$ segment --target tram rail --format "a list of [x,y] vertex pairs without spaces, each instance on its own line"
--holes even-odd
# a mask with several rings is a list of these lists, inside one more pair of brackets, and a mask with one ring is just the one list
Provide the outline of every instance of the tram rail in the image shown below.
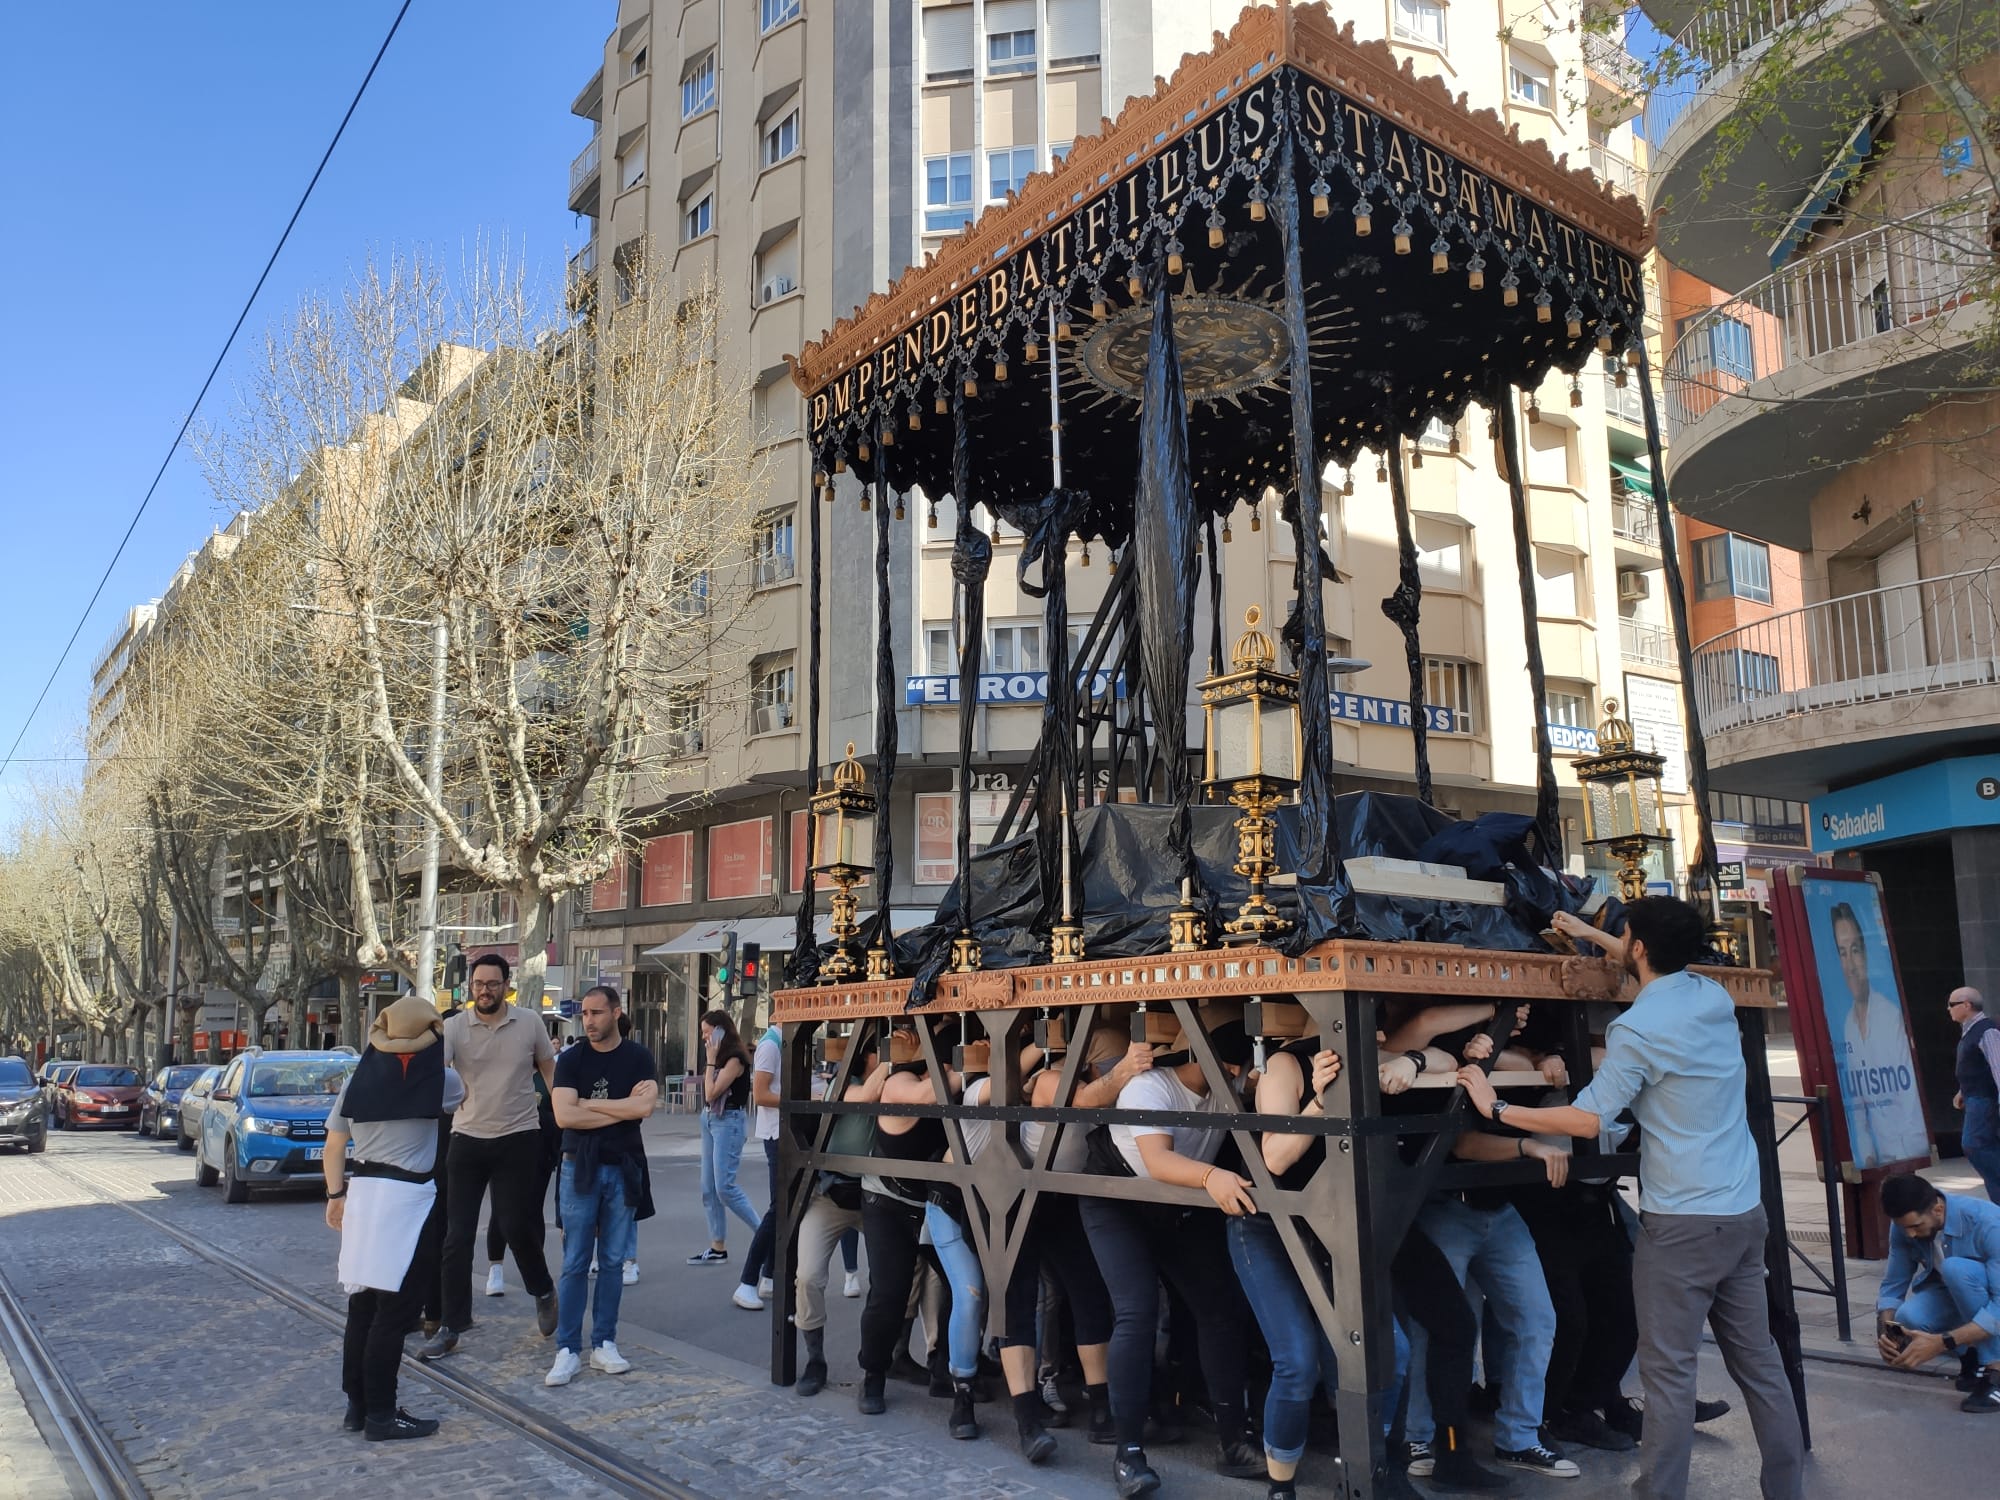
[[56,1431],[93,1500],[144,1500],[149,1488],[60,1365],[4,1271],[0,1267],[0,1337],[49,1414]]

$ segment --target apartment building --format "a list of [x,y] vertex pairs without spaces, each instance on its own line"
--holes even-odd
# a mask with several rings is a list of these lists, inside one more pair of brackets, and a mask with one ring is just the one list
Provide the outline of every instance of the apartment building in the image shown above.
[[[1777,807],[1789,832],[1798,807],[1814,853],[1881,873],[1907,992],[1928,999],[1961,982],[2000,986],[2000,671],[1993,585],[2000,554],[1993,481],[2000,410],[1991,361],[1993,189],[1991,153],[1969,134],[1962,100],[1994,102],[2000,83],[1990,12],[1950,5],[1926,11],[1921,35],[1898,36],[1899,11],[1855,0],[1823,6],[1720,7],[1644,0],[1685,75],[1649,100],[1645,134],[1653,143],[1651,195],[1663,252],[1677,268],[1668,296],[1664,385],[1672,498],[1687,516],[1697,620],[1696,687],[1716,786],[1748,802],[1746,828]],[[1935,1005],[1910,1005],[1936,1122],[1949,1121],[1949,1028]],[[1784,128],[1744,129],[1748,110],[1780,118]]]
[[[782,360],[1015,190],[1237,20],[1237,0],[889,0],[872,7],[836,7],[827,0],[621,0],[602,64],[572,106],[592,130],[572,169],[570,202],[591,228],[572,265],[572,303],[581,317],[615,316],[619,266],[648,238],[678,286],[713,278],[728,299],[731,348],[753,371],[773,472],[757,523],[758,611],[746,717],[732,709],[690,725],[690,752],[705,759],[705,803],[659,820],[658,831],[602,883],[568,937],[572,992],[600,976],[630,985],[668,1070],[675,1068],[725,934],[786,950],[804,883],[806,542],[812,481]],[[1537,719],[1547,722],[1559,755],[1572,864],[1584,868],[1572,758],[1592,747],[1610,697],[1664,750],[1685,794],[1677,674],[1665,638],[1660,549],[1641,496],[1616,487],[1643,483],[1636,391],[1605,373],[1551,381],[1522,407],[1548,702],[1529,701],[1507,495],[1483,412],[1396,457],[1408,466],[1427,596],[1423,643],[1439,800],[1462,813],[1533,809]],[[1639,183],[1628,55],[1517,0],[1478,20],[1437,0],[1377,0],[1336,9],[1412,63],[1628,192]],[[900,927],[924,920],[955,874],[958,619],[948,564],[955,519],[948,496],[892,499],[890,575],[901,753],[888,817],[897,859],[890,901]],[[1327,474],[1323,498],[1341,571],[1326,593],[1334,650],[1367,663],[1342,676],[1333,709],[1343,788],[1412,789],[1403,642],[1378,607],[1395,567],[1387,480],[1367,461]],[[1033,753],[1046,684],[1041,605],[1016,583],[1020,539],[979,512],[994,534],[971,805],[975,847],[997,828]],[[822,766],[853,741],[867,760],[876,738],[874,519],[846,477],[828,517]],[[1281,619],[1293,576],[1288,534],[1267,505],[1233,518],[1224,547],[1224,628],[1232,637],[1251,603]],[[1071,547],[1070,612],[1079,640],[1098,608],[1113,559]],[[1670,882],[1685,862],[1677,856],[1653,873]]]

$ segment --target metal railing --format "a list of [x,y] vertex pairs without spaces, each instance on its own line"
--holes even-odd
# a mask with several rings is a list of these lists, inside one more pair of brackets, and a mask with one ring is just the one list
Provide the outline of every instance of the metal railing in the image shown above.
[[1825,20],[1847,7],[1851,0],[1706,0],[1695,17],[1672,38],[1653,60],[1644,118],[1645,137],[1657,148],[1699,94],[1732,78],[1754,61],[1752,54],[1778,32],[1810,17]]
[[1646,175],[1643,169],[1630,159],[1602,145],[1592,144],[1589,148],[1590,169],[1608,185],[1637,197],[1644,197]]
[[1625,46],[1622,38],[1608,33],[1585,30],[1582,39],[1582,56],[1587,67],[1628,95],[1637,96],[1644,90],[1643,70],[1639,62]]
[[1829,708],[2000,682],[2000,616],[1994,592],[2000,585],[2000,563],[1982,569],[1845,595],[1754,622],[1701,643],[1694,652],[1696,699],[1705,733],[1784,719]]
[[1789,1123],[1774,1145],[1780,1148],[1805,1122],[1812,1121],[1815,1149],[1824,1190],[1831,1276],[1806,1254],[1789,1231],[1786,1237],[1787,1250],[1808,1270],[1819,1285],[1796,1285],[1798,1291],[1831,1296],[1835,1304],[1837,1331],[1840,1342],[1853,1342],[1839,1190],[1839,1168],[1832,1160],[1828,1086],[1820,1084],[1812,1097],[1771,1095],[1771,1103],[1802,1106],[1806,1112]]
[[1620,617],[1620,649],[1624,659],[1657,666],[1675,666],[1676,658],[1672,633],[1667,626]]
[[1621,493],[1612,495],[1613,532],[1617,537],[1657,548],[1660,542],[1657,526],[1657,516],[1651,501],[1636,495]]
[[601,161],[601,137],[593,136],[592,140],[571,162],[569,177],[569,192],[572,197],[593,177],[599,173]]
[[1613,374],[1607,371],[1603,376],[1605,408],[1608,413],[1634,425],[1644,427],[1643,402],[1636,378],[1629,378],[1623,388],[1619,387]]
[[1687,322],[1666,361],[1663,381],[1670,443],[1720,403],[1795,364],[1917,326],[1976,299],[1989,289],[1993,258],[1986,244],[1987,199],[1982,196],[1953,201],[1856,235],[1794,261],[1737,296]]

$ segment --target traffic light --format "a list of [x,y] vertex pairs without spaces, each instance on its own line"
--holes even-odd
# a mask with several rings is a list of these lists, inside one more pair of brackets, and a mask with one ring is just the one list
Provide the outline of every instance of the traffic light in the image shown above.
[[462,947],[455,946],[446,963],[446,979],[445,988],[456,993],[465,983],[467,974],[467,956]]
[[761,975],[761,944],[745,940],[740,947],[737,975],[737,995],[741,998],[754,998],[757,992]]
[[737,965],[738,935],[733,931],[725,934],[723,949],[717,961],[715,979],[725,998],[731,993],[731,988]]

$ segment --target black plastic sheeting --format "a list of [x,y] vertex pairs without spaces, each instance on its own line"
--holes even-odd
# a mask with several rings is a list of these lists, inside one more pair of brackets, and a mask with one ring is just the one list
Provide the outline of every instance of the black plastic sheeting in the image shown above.
[[[1269,899],[1296,926],[1273,945],[1291,954],[1336,937],[1441,943],[1505,951],[1549,951],[1540,935],[1557,909],[1580,911],[1595,883],[1549,871],[1534,863],[1528,836],[1533,819],[1500,813],[1463,823],[1412,796],[1358,791],[1335,798],[1333,846],[1342,861],[1358,856],[1379,856],[1460,865],[1476,878],[1500,880],[1508,890],[1504,907],[1355,893],[1343,873],[1334,883],[1273,887]],[[1076,819],[1086,957],[1156,957],[1169,951],[1169,915],[1179,904],[1179,873],[1164,856],[1176,810],[1163,805],[1117,804],[1087,808]],[[972,865],[974,925],[987,969],[1049,962],[1035,843],[1032,833],[979,853]],[[1197,906],[1205,904],[1211,932],[1218,933],[1248,895],[1247,881],[1235,873],[1236,809],[1202,804],[1190,809],[1191,850],[1198,869]],[[920,1004],[932,994],[960,925],[959,885],[955,882],[940,904],[935,922],[897,939],[898,972],[914,974],[913,1003]],[[1295,871],[1304,843],[1297,804],[1276,810],[1279,869]],[[862,947],[872,941],[876,927],[874,917],[863,928]]]

